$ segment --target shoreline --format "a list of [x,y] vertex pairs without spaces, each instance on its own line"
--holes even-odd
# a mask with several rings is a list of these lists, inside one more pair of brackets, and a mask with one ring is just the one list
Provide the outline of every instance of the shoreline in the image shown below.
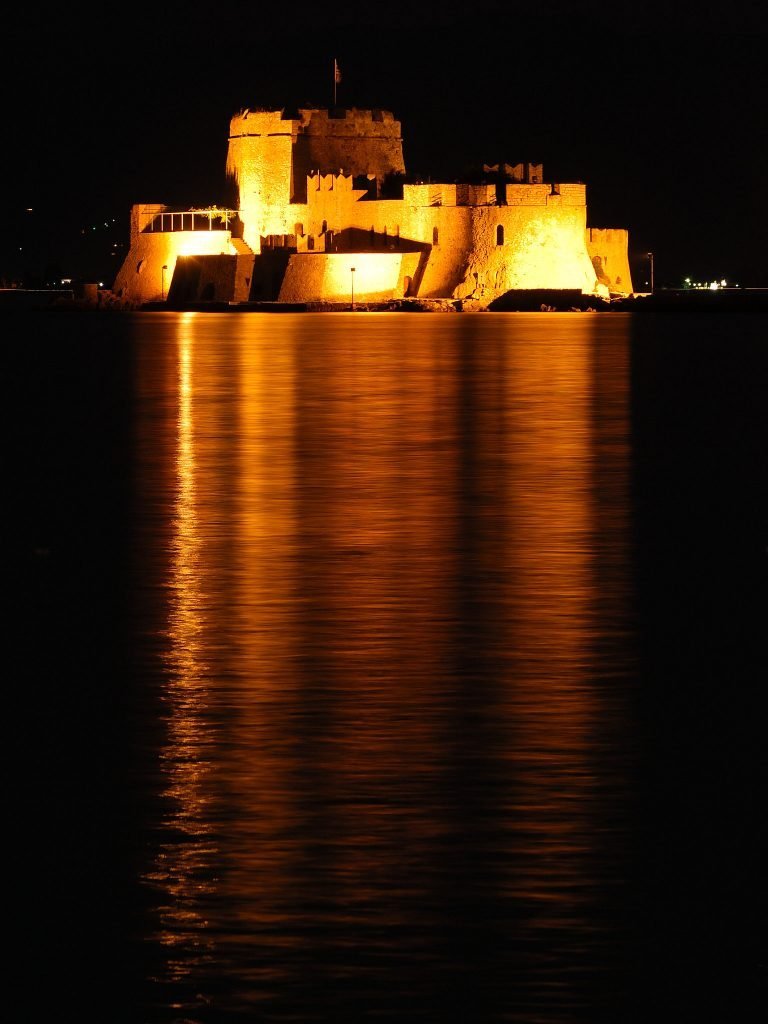
[[109,290],[100,291],[94,298],[78,298],[70,291],[35,289],[0,289],[0,311],[115,312],[276,313],[373,313],[554,312],[623,313],[686,312],[768,312],[768,287],[712,290],[667,290],[608,299],[572,291],[535,290],[509,292],[486,305],[474,299],[426,299],[414,298],[392,299],[380,302],[333,302],[322,301],[295,303],[267,302],[249,302],[241,303],[215,302],[174,304],[156,301],[133,306],[118,302]]

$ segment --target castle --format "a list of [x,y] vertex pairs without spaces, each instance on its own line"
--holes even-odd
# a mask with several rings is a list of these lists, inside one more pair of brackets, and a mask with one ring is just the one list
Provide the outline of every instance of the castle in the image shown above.
[[586,186],[580,183],[545,184],[541,164],[485,165],[483,183],[402,183],[405,170],[400,122],[387,110],[337,109],[300,109],[291,117],[281,110],[244,110],[231,119],[226,170],[238,193],[237,208],[177,209],[162,205],[139,204],[132,207],[130,249],[112,289],[127,304],[171,300],[176,303],[277,301],[282,302],[378,302],[407,297],[468,300],[479,309],[513,289],[575,289],[587,295],[631,294],[627,230],[586,228]]

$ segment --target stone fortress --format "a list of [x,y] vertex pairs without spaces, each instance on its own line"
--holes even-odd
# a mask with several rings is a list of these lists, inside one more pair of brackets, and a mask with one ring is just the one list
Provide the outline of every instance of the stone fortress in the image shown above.
[[112,291],[128,304],[171,300],[174,304],[271,302],[308,303],[375,303],[407,298],[463,300],[473,308],[483,308],[512,290],[567,289],[604,297],[631,294],[627,230],[587,228],[586,187],[580,183],[545,184],[541,164],[485,165],[482,183],[405,183],[401,125],[388,110],[337,109],[299,109],[293,117],[280,110],[244,110],[231,119],[226,172],[237,189],[237,208],[177,209],[162,205],[139,204],[132,207],[130,249]]

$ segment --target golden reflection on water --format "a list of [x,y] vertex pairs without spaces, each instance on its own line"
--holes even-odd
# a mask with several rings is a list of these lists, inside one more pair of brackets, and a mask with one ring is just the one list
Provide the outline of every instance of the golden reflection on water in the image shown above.
[[[599,881],[600,859],[590,856],[590,846],[597,840],[591,819],[595,783],[592,744],[597,708],[590,666],[590,647],[596,586],[591,541],[594,528],[592,407],[593,391],[593,317],[574,318],[567,339],[545,339],[531,351],[515,346],[510,353],[508,381],[509,434],[517,440],[509,449],[507,472],[505,574],[511,585],[502,628],[508,657],[507,733],[506,758],[517,784],[507,807],[515,852],[506,881],[508,895],[526,905],[532,956],[540,956],[554,985],[563,971],[562,956],[552,956],[548,937],[560,932],[559,945],[568,949],[567,963],[576,964],[589,922],[591,901]],[[566,990],[565,1002],[573,1008],[583,997],[572,984]]]
[[[195,358],[194,313],[178,318],[178,417],[175,451],[176,492],[172,510],[171,560],[168,581],[168,626],[167,683],[163,699],[167,707],[167,744],[160,754],[160,770],[165,783],[162,794],[169,810],[162,827],[173,837],[160,845],[153,870],[147,874],[147,880],[165,892],[168,901],[161,905],[159,940],[164,946],[184,946],[187,956],[168,960],[168,977],[174,981],[189,974],[212,944],[200,908],[201,897],[216,890],[210,875],[217,853],[208,815],[209,798],[204,785],[210,768],[208,723],[209,683],[205,658],[205,635],[207,619],[203,590],[200,528],[198,518],[198,457],[195,432]],[[187,955],[190,949],[197,950],[198,956]]]
[[[586,999],[573,975],[600,938],[600,890],[616,871],[604,835],[615,826],[606,794],[622,775],[622,701],[605,687],[626,671],[620,648],[626,621],[627,340],[622,316],[334,317],[184,316],[175,319],[176,367],[154,357],[154,395],[177,400],[176,430],[153,440],[177,468],[166,588],[168,729],[159,767],[170,812],[150,880],[164,894],[159,941],[177,948],[167,977],[187,975],[198,992],[228,979],[218,998],[234,1013],[288,1006],[303,1019],[320,1019],[319,993],[339,1015],[360,1001],[401,999],[414,1013],[430,987],[450,995],[462,975],[484,981],[477,1011],[486,1018],[560,1020],[560,1009]],[[160,480],[159,454],[146,460]]]

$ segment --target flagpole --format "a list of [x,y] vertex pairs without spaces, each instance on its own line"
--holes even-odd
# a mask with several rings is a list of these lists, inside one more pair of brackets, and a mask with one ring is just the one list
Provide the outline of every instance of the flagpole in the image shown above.
[[335,57],[334,62],[333,74],[334,82],[334,109],[337,104],[337,84],[338,74],[337,70],[338,66],[337,64],[337,60]]

